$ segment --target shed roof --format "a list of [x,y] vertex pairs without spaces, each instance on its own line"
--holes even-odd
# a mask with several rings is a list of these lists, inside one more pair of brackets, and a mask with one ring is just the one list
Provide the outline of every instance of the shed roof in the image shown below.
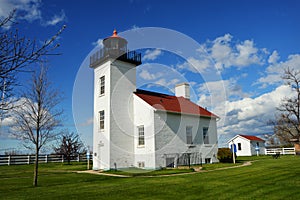
[[250,135],[243,135],[239,134],[240,136],[252,141],[264,141],[264,140],[258,137]]

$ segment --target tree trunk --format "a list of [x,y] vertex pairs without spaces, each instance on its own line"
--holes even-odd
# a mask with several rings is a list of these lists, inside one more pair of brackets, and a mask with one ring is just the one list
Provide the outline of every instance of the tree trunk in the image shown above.
[[39,150],[37,146],[35,154],[34,171],[34,173],[33,186],[36,187],[38,183],[38,166],[39,154]]

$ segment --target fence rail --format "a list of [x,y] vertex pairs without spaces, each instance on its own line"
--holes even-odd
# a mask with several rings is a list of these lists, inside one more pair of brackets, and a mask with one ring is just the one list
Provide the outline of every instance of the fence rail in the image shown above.
[[[0,155],[0,165],[16,165],[29,164],[33,164],[35,159],[35,155]],[[63,163],[68,161],[67,160],[63,155],[53,154],[48,154],[44,155],[39,155],[39,163],[50,163],[59,162]],[[87,158],[85,154],[79,154],[81,155],[73,156],[72,157],[70,161],[73,162],[86,162],[87,160]],[[91,157],[90,155],[90,160],[92,160]]]
[[269,148],[271,149],[266,149],[265,152],[266,155],[275,155],[276,153],[280,153],[282,155],[294,155],[296,154],[295,149],[296,148]]

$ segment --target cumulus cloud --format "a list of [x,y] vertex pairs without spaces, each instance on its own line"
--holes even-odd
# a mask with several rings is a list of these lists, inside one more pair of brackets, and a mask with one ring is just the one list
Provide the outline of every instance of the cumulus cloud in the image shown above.
[[163,52],[159,49],[149,50],[150,49],[146,50],[145,54],[142,59],[143,61],[147,61],[148,60],[152,61],[158,58],[162,53]]
[[248,67],[252,65],[264,65],[264,59],[269,53],[263,48],[257,48],[253,40],[237,41],[233,41],[233,36],[229,34],[224,35],[213,40],[209,40],[199,46],[201,47],[197,49],[198,57],[192,57],[188,58],[186,62],[176,65],[180,69],[186,69],[192,72],[197,73],[201,73],[208,69],[214,68],[220,71],[224,70],[225,68],[234,67],[240,68],[244,67]]
[[164,75],[163,74],[162,72],[153,73],[150,73],[148,70],[144,69],[143,68],[139,74],[139,76],[145,80],[154,80]]
[[[66,20],[66,16],[63,10],[62,10],[60,14],[55,14],[49,21],[45,21],[42,16],[42,8],[41,10],[42,5],[41,0],[1,0],[0,3],[0,18],[4,18],[8,16],[10,12],[11,12],[15,9],[16,11],[15,18],[19,20],[25,20],[29,22],[38,21],[39,21],[41,25],[46,26],[50,26],[55,25],[61,22]],[[10,28],[10,24],[5,24],[7,25],[3,28],[9,29]]]
[[[297,70],[300,70],[300,54],[289,55],[287,60],[285,61],[277,62],[278,56],[278,54],[273,52],[269,59],[269,61],[271,57],[272,64],[268,66],[265,73],[266,75],[263,76],[259,78],[256,84],[257,85],[261,85],[261,87],[268,87],[266,86],[277,84],[282,82],[282,78],[281,77],[284,71],[283,70],[288,67],[293,68]],[[275,61],[276,59],[276,63]]]
[[[218,130],[219,134],[262,134],[270,131],[270,127],[267,126],[267,121],[273,118],[276,111],[276,108],[280,103],[283,98],[291,95],[291,91],[289,87],[285,85],[281,85],[274,90],[268,93],[266,93],[254,98],[247,97],[240,100],[234,101],[227,101],[223,104],[226,109],[225,115],[221,116],[221,120],[219,123],[219,128]],[[222,108],[217,107],[215,111],[216,112]]]
[[243,92],[241,86],[237,84],[237,79],[231,79],[229,80],[220,80],[216,81],[206,82],[200,85],[198,91],[200,95],[199,94],[199,99],[198,104],[199,104],[205,107],[211,108],[215,108],[219,107],[219,105],[229,100],[234,100],[243,98],[248,96],[248,94]]
[[185,62],[176,66],[178,69],[192,71],[190,72],[197,73],[204,73],[206,69],[207,69],[212,66],[212,64],[210,60],[206,58],[202,59],[197,59],[193,57],[189,57]]
[[275,51],[277,50],[273,51],[271,55],[269,56],[268,63],[273,64],[277,63],[277,62],[280,58],[280,57],[277,51]]
[[52,18],[51,20],[45,22],[45,25],[48,26],[53,26],[61,22],[64,22],[66,20],[66,16],[64,11],[62,10],[60,14],[55,14]]
[[17,14],[19,18],[24,19],[30,22],[35,21],[33,20],[41,19],[41,9],[40,11],[41,1],[39,0],[1,0],[0,3],[0,17],[6,17],[11,11],[15,9],[17,10]]

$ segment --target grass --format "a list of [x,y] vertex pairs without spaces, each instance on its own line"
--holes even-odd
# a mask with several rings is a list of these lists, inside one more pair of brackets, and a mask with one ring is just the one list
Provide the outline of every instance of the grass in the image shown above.
[[[254,157],[238,158],[239,163],[249,160],[257,160],[250,166],[213,171],[201,173],[164,177],[135,177],[125,178],[105,176],[89,174],[78,174],[73,172],[77,170],[83,170],[87,167],[83,163],[70,165],[60,164],[44,164],[40,165],[39,186],[36,188],[32,187],[32,177],[33,165],[13,166],[0,166],[0,199],[107,199],[203,199],[299,199],[300,175],[300,156],[283,156],[277,160],[270,157]],[[217,164],[215,165],[205,165],[206,170],[210,167],[215,168],[230,166],[233,164]]]
[[110,174],[115,174],[128,176],[132,177],[143,176],[157,176],[175,174],[186,173],[193,172],[194,170],[193,168],[187,169],[168,169],[154,170],[156,171],[150,170],[145,170],[137,168],[130,168],[117,171],[115,171],[113,170],[104,172]]

